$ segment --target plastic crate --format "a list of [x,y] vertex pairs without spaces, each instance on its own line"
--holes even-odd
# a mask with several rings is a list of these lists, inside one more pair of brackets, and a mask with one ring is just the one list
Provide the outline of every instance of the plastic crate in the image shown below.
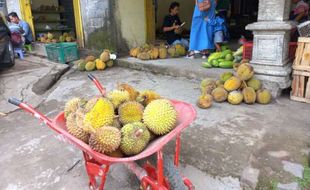
[[300,37],[309,37],[310,35],[310,21],[305,21],[307,22],[304,22],[298,25],[297,27]]
[[65,42],[63,43],[59,43],[49,44],[45,45],[45,47],[48,59],[51,61],[52,61],[65,64],[65,63],[77,60],[79,59],[79,55],[77,45],[75,42]]
[[252,58],[253,42],[245,42],[243,45],[243,59],[251,60]]
[[[250,60],[252,59],[253,43],[254,42],[246,42],[245,44],[244,42],[243,55],[243,59],[247,59]],[[297,47],[297,42],[289,42],[289,52],[288,56],[291,61],[293,61],[295,59],[295,55]]]

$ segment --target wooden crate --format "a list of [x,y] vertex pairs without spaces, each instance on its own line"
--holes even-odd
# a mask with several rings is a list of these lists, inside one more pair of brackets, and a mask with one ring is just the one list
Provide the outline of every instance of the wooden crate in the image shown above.
[[310,73],[310,38],[306,37],[300,37],[298,40],[298,46],[296,51],[295,60],[293,64],[293,69],[296,70],[309,71]]
[[296,101],[307,102],[305,103],[310,103],[310,71],[306,71],[294,70],[293,73],[293,78],[291,95],[291,99]]

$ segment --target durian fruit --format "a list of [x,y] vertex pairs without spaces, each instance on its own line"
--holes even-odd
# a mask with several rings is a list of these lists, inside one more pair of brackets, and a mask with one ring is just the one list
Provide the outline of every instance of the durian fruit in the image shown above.
[[104,154],[106,154],[106,155],[111,157],[120,158],[124,157],[124,155],[120,149],[119,147],[118,149],[114,151],[109,153],[109,152]]
[[68,37],[70,35],[66,32],[64,32],[63,35],[64,38]]
[[120,105],[118,109],[119,118],[120,122],[124,125],[130,123],[136,122],[140,122],[142,120],[144,107],[140,103],[133,101],[129,101]]
[[85,60],[86,64],[88,62],[92,62],[95,61],[96,58],[94,56],[90,55],[86,57]]
[[143,52],[149,52],[147,51],[151,50],[152,46],[151,48],[151,45],[150,45],[146,43],[147,44],[143,44],[141,47]]
[[251,78],[251,79],[247,81],[247,86],[250,87],[251,87],[256,91],[260,89],[261,89],[262,85],[260,80],[253,78]]
[[100,59],[96,59],[95,61],[96,69],[99,70],[104,70],[106,68],[106,64],[101,60]]
[[40,38],[40,42],[45,43],[46,43],[46,38],[42,37]]
[[120,129],[122,128],[122,126],[121,122],[120,122],[118,117],[115,117],[113,121],[113,122],[112,126]]
[[112,60],[110,60],[106,62],[107,67],[112,67],[114,65],[114,61]]
[[176,50],[177,49],[173,46],[172,46],[168,48],[168,52],[169,56],[173,58],[178,57]]
[[85,115],[83,123],[85,125],[89,125],[95,130],[104,126],[110,126],[113,124],[114,116],[114,108],[112,104],[108,99],[104,98],[99,98],[92,109],[87,113]]
[[96,65],[94,61],[90,61],[86,63],[85,68],[86,71],[92,71],[96,69]]
[[255,90],[251,87],[247,87],[242,90],[243,98],[244,102],[248,104],[254,104],[256,100],[256,94]]
[[146,91],[142,91],[138,96],[136,99],[137,101],[138,102],[145,106],[147,105],[154,100],[161,99],[161,96],[157,93],[155,91],[149,90],[144,90]]
[[163,46],[162,45],[159,49],[159,58],[162,59],[166,59],[168,54],[167,49]]
[[65,38],[66,42],[72,42],[73,40],[74,39],[70,36],[69,36]]
[[216,88],[217,84],[216,86],[216,81],[214,79],[210,78],[206,78],[202,80],[200,85],[200,89],[202,94],[211,94],[212,90]]
[[229,103],[233,105],[237,105],[241,103],[243,100],[243,96],[241,92],[237,91],[233,91],[228,94],[228,99],[227,99]]
[[86,113],[91,111],[92,109],[95,105],[99,99],[99,97],[94,97],[89,100],[87,102],[84,107],[84,110]]
[[52,41],[50,39],[46,39],[45,41],[46,43],[50,43]]
[[64,110],[64,116],[66,119],[69,115],[70,114],[76,112],[78,108],[86,104],[86,101],[84,99],[78,98],[74,98],[70,99],[70,100],[66,102]]
[[120,106],[119,105],[125,102],[130,100],[130,96],[128,92],[126,91],[114,90],[110,92],[109,92],[107,96],[107,98],[111,101],[114,106],[115,110],[116,109]]
[[222,102],[226,101],[228,96],[228,92],[222,87],[218,87],[216,88],[212,91],[212,95],[213,99],[217,102]]
[[51,42],[53,43],[57,43],[59,41],[56,39],[52,39]]
[[130,56],[133,57],[137,57],[137,56],[140,52],[140,47],[134,47],[136,48],[132,48],[130,51]]
[[186,55],[186,51],[185,47],[180,44],[176,44],[175,47],[177,55],[182,56]]
[[159,55],[159,49],[157,47],[153,47],[150,53],[151,57],[151,59],[158,59]]
[[269,104],[272,98],[272,96],[269,90],[265,89],[261,89],[257,91],[256,102],[260,103],[261,104]]
[[100,58],[101,60],[106,63],[107,62],[110,60],[110,51],[109,50],[105,50],[101,53]]
[[150,54],[146,52],[142,52],[138,54],[137,58],[143,60],[150,60],[151,58]]
[[50,40],[52,40],[54,37],[52,33],[48,32],[47,34],[47,38]]
[[60,36],[59,38],[59,42],[64,42],[65,41],[65,37],[64,36]]
[[89,133],[88,133],[81,128],[77,123],[77,117],[76,113],[72,113],[67,117],[66,122],[67,131],[72,135],[84,142],[87,143],[88,143],[89,137]]
[[123,84],[118,84],[117,87],[118,90],[122,91],[126,91],[128,92],[130,96],[130,100],[134,101],[138,97],[139,93],[138,91],[133,88],[133,87],[128,84],[122,83]]
[[223,82],[220,80],[216,80],[216,87],[223,87],[224,89],[224,82]]
[[110,153],[118,149],[120,145],[121,141],[121,134],[120,130],[114,127],[106,126],[96,130],[95,132],[90,135],[89,142],[90,147],[94,150],[101,153]]
[[252,66],[248,64],[244,63],[245,64],[241,64],[238,68],[236,74],[237,72],[237,75],[241,80],[246,81],[253,77],[254,73],[254,70]]
[[120,147],[123,153],[127,155],[135,155],[141,153],[145,148],[150,140],[150,133],[146,126],[143,123],[139,122],[133,122],[135,123],[126,124],[121,130],[122,138]]
[[78,70],[81,71],[85,71],[85,68],[86,64],[85,60],[82,59],[78,61],[77,66]]
[[227,80],[224,84],[224,86],[225,90],[230,91],[228,92],[236,90],[240,88],[241,84],[242,81],[238,78],[234,76],[233,76]]
[[204,94],[200,96],[197,102],[197,106],[200,108],[205,109],[210,108],[212,105],[212,101],[213,99],[211,95],[209,94]]
[[240,63],[234,63],[233,66],[234,71],[237,71],[238,67],[242,64]]
[[229,72],[225,72],[220,75],[220,80],[224,83],[230,78],[233,76],[233,73]]
[[164,99],[159,99],[151,102],[147,105],[144,111],[143,118],[143,120],[147,127],[150,131],[157,135],[162,135],[166,134],[176,127],[177,119],[177,112],[174,107],[172,103],[168,100]]

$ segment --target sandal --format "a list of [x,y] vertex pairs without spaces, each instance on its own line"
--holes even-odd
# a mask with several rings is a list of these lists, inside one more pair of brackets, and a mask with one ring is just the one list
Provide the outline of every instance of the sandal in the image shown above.
[[210,53],[206,51],[205,51],[201,53],[202,57],[202,59],[207,59],[209,57]]
[[189,51],[186,57],[186,58],[193,59],[195,58],[195,52],[193,51]]

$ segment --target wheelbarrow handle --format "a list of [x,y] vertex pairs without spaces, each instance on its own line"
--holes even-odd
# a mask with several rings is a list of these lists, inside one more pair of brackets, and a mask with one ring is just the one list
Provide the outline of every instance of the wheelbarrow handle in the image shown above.
[[9,98],[8,102],[14,105],[19,107],[19,105],[23,102],[21,101],[16,98]]
[[16,98],[13,97],[8,99],[8,102],[30,113],[35,117],[39,119],[49,126],[52,126],[52,121],[47,117],[38,111],[36,110],[31,106]]
[[100,92],[102,96],[105,96],[106,92],[106,90],[97,79],[94,75],[90,74],[88,74],[88,77],[91,81],[92,79],[92,81],[96,86]]

